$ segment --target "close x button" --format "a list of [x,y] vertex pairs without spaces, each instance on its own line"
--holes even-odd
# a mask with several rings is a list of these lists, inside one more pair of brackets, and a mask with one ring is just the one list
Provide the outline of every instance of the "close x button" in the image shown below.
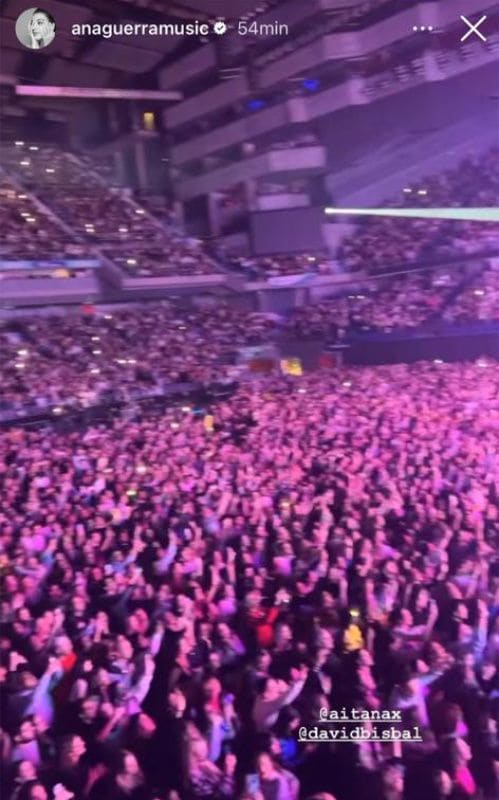
[[480,38],[484,42],[488,41],[487,40],[486,36],[479,30],[480,26],[484,23],[488,16],[484,15],[476,22],[472,22],[465,16],[461,14],[461,19],[465,24],[467,26],[467,30],[461,38],[460,41],[463,42],[468,39],[469,36],[475,35]]

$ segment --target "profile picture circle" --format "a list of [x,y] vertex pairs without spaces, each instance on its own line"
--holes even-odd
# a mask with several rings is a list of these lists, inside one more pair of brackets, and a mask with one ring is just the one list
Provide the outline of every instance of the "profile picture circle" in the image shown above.
[[51,44],[55,37],[56,27],[55,20],[51,13],[44,9],[39,7],[33,7],[22,12],[17,19],[15,29],[17,38],[24,47],[35,50],[44,48]]

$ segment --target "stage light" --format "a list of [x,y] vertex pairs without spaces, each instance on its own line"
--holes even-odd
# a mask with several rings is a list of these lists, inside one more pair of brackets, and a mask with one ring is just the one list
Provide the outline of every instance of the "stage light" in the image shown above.
[[27,199],[27,195],[23,194],[19,194],[18,197],[18,199],[22,199],[23,200]]
[[91,339],[91,341],[100,341],[100,337],[98,336],[92,336]]
[[348,388],[352,385],[350,381],[344,381],[342,384],[343,387]]
[[317,92],[320,87],[320,81],[315,78],[308,78],[303,81],[303,86],[307,91],[312,92]]
[[37,151],[40,149],[36,146],[30,146],[29,149],[31,151]]
[[22,166],[30,166],[30,161],[26,160],[24,160],[20,162],[21,167]]
[[258,111],[264,108],[266,105],[265,101],[261,99],[253,99],[249,101],[248,100],[247,107],[248,110],[253,112]]
[[90,373],[93,374],[100,374],[100,369],[98,368],[92,368],[91,370],[90,368]]
[[474,293],[475,296],[483,296],[485,295],[485,291],[481,289],[475,289],[473,293]]
[[441,359],[434,359],[433,362],[436,365],[440,365],[444,364],[444,361]]
[[24,146],[25,142],[23,141],[15,141],[14,144],[15,146],[20,147]]
[[138,265],[136,259],[126,259],[126,264],[132,266]]
[[404,218],[436,219],[493,222],[499,222],[499,207],[467,207],[409,208],[405,207],[401,208],[342,208],[326,207],[323,212],[328,215],[369,216]]
[[99,349],[95,349],[97,350],[92,350],[92,354],[97,355],[103,354],[101,353],[103,352]]
[[22,349],[16,352],[20,356],[25,357],[29,355],[29,351],[25,349]]
[[138,208],[136,210],[135,208],[135,213],[139,215],[144,215],[145,213],[144,209]]
[[51,168],[46,168],[45,172],[50,174],[55,173],[55,169]]
[[52,409],[52,413],[55,415],[59,415],[63,413],[63,408],[57,406]]
[[138,467],[137,465],[136,472],[139,474],[145,474],[147,471],[147,467],[144,465],[139,465]]

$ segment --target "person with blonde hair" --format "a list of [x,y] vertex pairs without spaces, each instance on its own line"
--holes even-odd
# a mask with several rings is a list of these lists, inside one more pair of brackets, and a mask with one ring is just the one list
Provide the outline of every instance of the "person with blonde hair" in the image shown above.
[[189,791],[188,797],[194,800],[222,800],[234,797],[235,782],[234,777],[237,760],[233,754],[229,753],[225,756],[222,770],[209,760],[209,750],[207,740],[199,733],[191,730],[187,748],[187,764]]

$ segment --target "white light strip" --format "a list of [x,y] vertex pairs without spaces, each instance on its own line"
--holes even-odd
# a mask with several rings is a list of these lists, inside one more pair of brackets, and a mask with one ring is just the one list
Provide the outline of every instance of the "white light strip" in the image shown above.
[[499,207],[495,208],[367,208],[363,209],[357,208],[345,208],[325,207],[325,214],[332,216],[338,215],[359,216],[384,216],[404,218],[416,218],[460,220],[488,222],[499,222]]
[[101,99],[145,100],[172,101],[178,101],[183,99],[183,93],[175,91],[137,90],[128,90],[97,88],[87,88],[52,86],[31,85],[16,85],[16,95],[21,96],[62,97],[68,98]]

